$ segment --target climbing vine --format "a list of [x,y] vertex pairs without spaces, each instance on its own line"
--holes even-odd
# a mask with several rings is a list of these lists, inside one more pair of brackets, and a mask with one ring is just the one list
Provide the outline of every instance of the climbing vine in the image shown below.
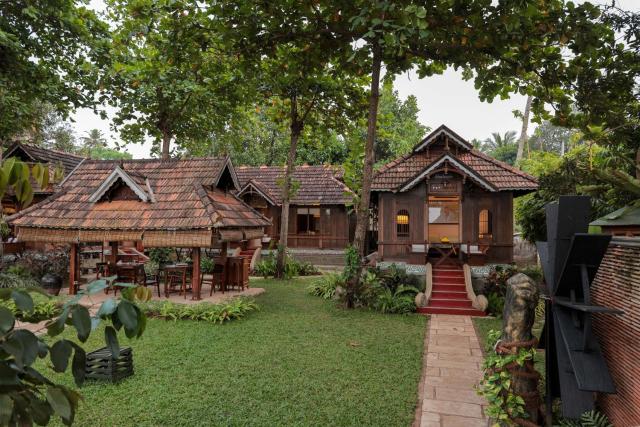
[[514,393],[512,389],[512,368],[522,368],[526,366],[532,366],[535,353],[535,346],[517,346],[517,351],[512,352],[496,351],[500,346],[501,331],[491,330],[488,335],[487,342],[488,349],[483,365],[484,376],[477,389],[478,393],[486,399],[489,404],[486,410],[486,415],[495,421],[495,426],[506,425],[536,425],[527,421],[528,414],[526,410],[526,402],[522,397]]

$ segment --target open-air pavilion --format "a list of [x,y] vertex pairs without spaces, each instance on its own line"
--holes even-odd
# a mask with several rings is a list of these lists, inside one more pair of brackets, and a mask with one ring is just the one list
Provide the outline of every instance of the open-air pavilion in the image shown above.
[[267,219],[233,194],[240,190],[234,167],[229,158],[104,161],[86,160],[61,183],[60,191],[48,199],[32,206],[9,218],[10,224],[15,227],[18,241],[70,244],[69,293],[77,293],[79,282],[79,244],[106,244],[110,247],[107,264],[112,266],[123,263],[118,260],[119,245],[125,242],[132,242],[140,248],[166,247],[191,249],[192,268],[191,273],[192,299],[200,300],[201,284],[200,260],[202,248],[219,248],[221,263],[227,275],[227,246],[229,242],[241,242],[262,237],[264,227],[271,224]]

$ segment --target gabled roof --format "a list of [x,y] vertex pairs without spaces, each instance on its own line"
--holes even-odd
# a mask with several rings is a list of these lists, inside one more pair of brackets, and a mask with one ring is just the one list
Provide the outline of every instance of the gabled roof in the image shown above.
[[591,226],[609,226],[607,227],[616,226],[636,226],[640,227],[640,206],[626,206],[602,217],[590,223]]
[[120,165],[116,165],[113,171],[100,185],[90,197],[89,200],[92,204],[98,202],[105,194],[111,188],[120,180],[126,185],[144,202],[155,202],[152,189],[148,179],[147,178],[137,174],[129,174],[122,169]]
[[450,144],[451,143],[456,144],[461,147],[467,149],[472,149],[473,145],[443,124],[428,135],[414,147],[413,151],[416,152],[423,150],[432,144],[439,140],[439,138],[444,137],[448,138]]
[[77,165],[85,159],[85,157],[61,151],[49,149],[32,144],[21,142],[13,142],[4,152],[3,157],[6,158],[14,156],[18,156],[24,158],[24,160],[43,163],[51,164],[55,165],[59,163],[63,166],[64,170],[65,176],[72,172]]
[[[193,158],[195,159],[149,160],[120,160],[116,161],[86,160],[64,183],[61,191],[49,199],[32,206],[8,219],[12,224],[19,227],[79,230],[191,230],[231,227],[261,227],[271,224],[268,220],[245,204],[232,193],[216,187],[226,168],[234,178],[233,167],[227,158]],[[134,185],[145,192],[150,199],[146,201],[141,197],[136,200],[95,200],[101,188],[124,176],[130,178]],[[143,183],[148,185],[145,190]]]
[[[326,165],[305,165],[296,167],[293,176],[293,180],[298,182],[297,189],[291,200],[290,204],[303,205],[332,204],[347,204],[353,199],[352,192],[341,179],[343,173],[342,169]],[[240,166],[236,170],[242,189],[241,195],[252,188],[259,192],[264,193],[265,198],[271,199],[270,203],[281,206],[282,200],[282,191],[281,182],[284,176],[285,166],[262,166],[258,167]]]
[[276,199],[270,192],[269,188],[262,184],[259,180],[255,179],[250,179],[242,188],[238,194],[241,197],[247,194],[256,193],[266,200],[269,204],[273,205],[277,205]]
[[437,139],[445,136],[452,139],[457,138],[466,143],[463,139],[442,125],[415,147],[413,152],[392,161],[382,166],[374,175],[372,186],[372,191],[407,191],[440,167],[446,161],[486,190],[491,192],[500,191],[508,191],[527,192],[536,190],[538,186],[537,181],[534,177],[518,169],[474,149],[463,146],[462,150],[443,150],[441,146],[431,147]]

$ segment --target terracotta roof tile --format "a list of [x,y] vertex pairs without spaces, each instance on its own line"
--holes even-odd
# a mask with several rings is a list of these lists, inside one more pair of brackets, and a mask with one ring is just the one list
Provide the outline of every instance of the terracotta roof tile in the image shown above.
[[[233,194],[214,188],[222,169],[227,162],[227,158],[199,158],[197,159],[101,161],[97,160],[87,160],[66,180],[61,191],[52,197],[9,218],[10,223],[19,226],[34,226],[52,228],[107,229],[134,229],[139,230],[166,229],[195,229],[225,227],[253,227],[269,225],[269,221],[241,201]],[[135,199],[90,202],[89,198],[118,165],[137,180],[148,179],[157,202],[151,203]]]
[[[490,157],[474,149],[473,150],[463,151],[455,155],[453,151],[448,153],[470,169],[474,171],[499,191],[532,191],[537,189],[537,182],[535,178],[505,163]],[[397,191],[401,186],[417,176],[432,163],[441,157],[442,152],[431,152],[426,150],[408,154],[384,165],[375,173],[372,186],[372,191]]]
[[[292,204],[302,205],[323,204],[344,204],[353,200],[352,192],[341,180],[344,173],[341,168],[325,165],[305,165],[297,166],[293,174],[293,179],[299,182],[298,190],[291,200]],[[235,168],[242,189],[250,182],[274,200],[279,206],[282,202],[282,196],[281,181],[284,175],[285,166],[266,166],[252,167],[243,166]]]

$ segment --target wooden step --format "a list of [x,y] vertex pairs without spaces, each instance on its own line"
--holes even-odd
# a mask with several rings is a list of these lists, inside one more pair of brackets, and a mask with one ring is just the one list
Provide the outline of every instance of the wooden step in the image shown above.
[[444,284],[434,283],[432,289],[432,291],[440,291],[447,292],[445,291],[456,292],[465,292],[466,294],[466,286],[463,284]]
[[464,278],[452,277],[434,277],[433,279],[433,283],[436,284],[465,284],[465,282]]
[[450,299],[467,300],[467,294],[465,290],[459,291],[450,291],[434,290],[431,295],[431,298],[440,299]]
[[474,316],[479,317],[483,317],[487,315],[483,312],[472,308],[462,308],[440,307],[421,307],[417,309],[417,313],[424,314],[440,314],[463,315]]
[[466,298],[466,293],[465,295],[465,299],[445,298],[430,298],[428,303],[428,307],[444,307],[465,308],[472,308],[472,302]]

